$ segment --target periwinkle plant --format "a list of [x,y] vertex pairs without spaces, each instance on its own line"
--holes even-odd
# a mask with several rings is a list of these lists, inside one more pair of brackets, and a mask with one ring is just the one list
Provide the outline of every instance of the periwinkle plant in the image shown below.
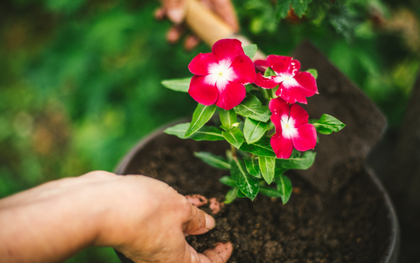
[[[230,203],[238,197],[246,197],[252,200],[260,193],[272,197],[278,197],[282,199],[283,204],[287,203],[292,193],[292,186],[289,178],[283,174],[290,169],[307,169],[313,164],[316,154],[313,150],[317,142],[317,133],[329,134],[340,130],[346,126],[334,117],[324,114],[319,120],[309,120],[309,115],[298,103],[307,104],[306,98],[318,93],[316,81],[317,72],[313,69],[301,73],[299,61],[287,56],[269,55],[266,60],[251,61],[257,50],[256,44],[242,48],[240,41],[235,39],[222,39],[214,44],[211,53],[200,53],[191,61],[188,68],[195,76],[187,79],[166,80],[161,83],[169,89],[188,93],[199,103],[193,114],[191,122],[179,124],[165,130],[165,132],[186,139],[213,141],[226,140],[231,146],[225,157],[205,152],[194,153],[194,155],[215,168],[230,170],[230,176],[223,176],[220,181],[231,188],[225,196],[225,203]],[[206,125],[213,116],[218,108],[220,127]],[[273,182],[277,188],[272,187]]]

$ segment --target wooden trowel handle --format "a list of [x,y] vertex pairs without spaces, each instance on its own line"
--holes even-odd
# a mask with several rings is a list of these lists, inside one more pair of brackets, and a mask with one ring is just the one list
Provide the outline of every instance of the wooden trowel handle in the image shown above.
[[210,46],[220,39],[232,37],[234,33],[232,29],[219,17],[197,0],[188,0],[187,3],[188,3],[186,13],[186,23],[194,32],[199,37]]
[[[245,37],[237,34],[236,35],[232,28],[224,22],[221,18],[216,15],[202,4],[199,0],[187,0],[186,22],[189,27],[193,30],[195,34],[199,37],[207,44],[211,47],[216,42],[221,39],[228,38],[234,38],[240,40],[243,47],[252,43]],[[266,60],[266,55],[259,50],[258,50],[252,60]]]

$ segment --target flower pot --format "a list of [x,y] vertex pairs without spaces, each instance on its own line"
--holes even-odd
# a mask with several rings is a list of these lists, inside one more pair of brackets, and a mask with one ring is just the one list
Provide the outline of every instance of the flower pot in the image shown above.
[[[248,199],[238,199],[224,209],[226,217],[236,210],[253,209],[250,213],[231,219],[220,219],[216,217],[216,223],[228,222],[229,235],[234,247],[234,252],[229,262],[245,263],[250,262],[371,262],[392,263],[397,262],[400,240],[398,223],[394,208],[387,193],[378,179],[369,168],[363,166],[339,193],[322,193],[312,187],[295,174],[291,174],[294,190],[289,203],[283,205],[279,200],[260,195],[252,202]],[[198,142],[191,140],[183,140],[163,133],[163,129],[159,129],[138,143],[122,160],[116,170],[116,174],[143,174],[163,180],[183,194],[202,194],[209,197],[223,195],[229,190],[219,182],[218,178],[229,172],[213,169],[193,156],[193,151],[209,151],[222,156],[229,145],[222,142]],[[269,214],[260,214],[261,207],[269,207]],[[247,236],[251,246],[242,242],[241,235]],[[132,261],[117,253],[123,263]],[[248,222],[252,215],[257,215],[257,222]],[[243,223],[249,224],[243,227]],[[211,230],[207,235],[211,235]]]

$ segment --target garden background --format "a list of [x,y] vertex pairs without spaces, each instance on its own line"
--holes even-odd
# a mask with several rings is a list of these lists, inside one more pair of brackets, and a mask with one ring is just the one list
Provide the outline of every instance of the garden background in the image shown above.
[[[98,169],[112,171],[125,153],[140,139],[153,130],[166,123],[191,114],[197,104],[190,97],[165,89],[160,80],[191,76],[186,65],[199,52],[209,52],[209,48],[202,44],[192,52],[184,52],[182,42],[175,45],[167,44],[165,35],[170,26],[169,21],[157,22],[154,18],[154,11],[160,6],[156,0],[2,0],[0,7],[0,198],[58,178],[80,175]],[[387,139],[398,132],[409,96],[420,68],[420,2],[413,0],[346,0],[342,1],[324,0],[282,1],[294,5],[295,13],[285,13],[283,7],[274,0],[233,0],[242,27],[241,32],[247,36],[266,53],[287,55],[303,40],[308,39],[316,46],[378,105],[388,119]],[[66,262],[119,262],[111,248],[93,248],[80,253]]]

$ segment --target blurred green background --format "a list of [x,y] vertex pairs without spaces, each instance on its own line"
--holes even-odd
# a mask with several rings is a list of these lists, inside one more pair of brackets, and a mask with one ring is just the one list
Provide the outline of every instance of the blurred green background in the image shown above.
[[[155,0],[2,0],[0,7],[0,198],[54,179],[80,175],[98,169],[112,171],[122,157],[137,141],[161,125],[191,114],[196,104],[189,96],[164,89],[159,82],[165,79],[191,76],[186,65],[199,52],[209,52],[209,48],[203,44],[191,52],[184,52],[182,43],[168,46],[165,35],[171,24],[167,21],[156,22],[153,14],[160,4]],[[377,104],[387,116],[390,130],[398,130],[410,92],[420,68],[420,3],[414,0],[354,1],[315,0],[291,1],[296,12],[284,12],[284,6],[271,0],[234,0],[243,32],[266,53],[288,55],[303,39],[309,39]],[[119,262],[111,248],[93,248],[80,253],[67,262]]]

